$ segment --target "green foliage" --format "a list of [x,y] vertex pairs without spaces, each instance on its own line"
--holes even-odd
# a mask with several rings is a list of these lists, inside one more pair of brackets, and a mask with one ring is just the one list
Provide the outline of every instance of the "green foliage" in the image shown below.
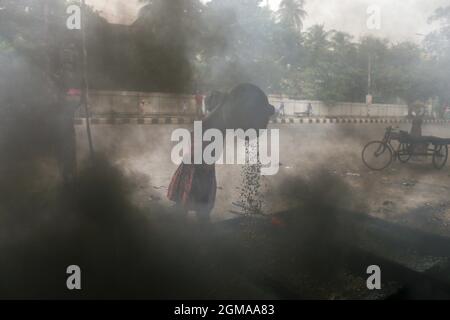
[[301,31],[303,27],[303,21],[307,15],[307,13],[304,9],[305,0],[282,0],[278,12],[279,20],[281,24],[285,27],[295,30]]
[[430,22],[438,23],[438,29],[428,35],[425,39],[424,43],[430,56],[431,56],[430,69],[433,75],[435,89],[435,93],[443,105],[450,105],[450,74],[449,70],[450,62],[450,6],[437,9],[434,14],[429,18]]
[[274,44],[275,38],[274,32],[277,26],[273,18],[272,12],[266,8],[260,6],[260,0],[213,0],[205,6],[205,19],[212,33],[203,43],[207,50],[203,51],[199,59],[202,64],[202,84],[208,89],[230,88],[238,82],[251,81],[265,88],[278,89],[278,85],[281,74],[280,64],[275,61],[278,57]]
[[[392,103],[401,100],[407,103],[437,97],[443,103],[450,100],[450,77],[448,72],[450,63],[450,7],[438,9],[429,20],[439,27],[426,37],[423,47],[407,42],[393,44],[383,39],[368,37],[356,41],[348,34],[316,25],[302,31],[306,14],[303,0],[282,0],[278,12],[273,12],[260,0],[215,0],[205,3],[199,0],[142,0],[143,6],[136,22],[131,26],[110,25],[93,10],[88,11],[87,39],[89,58],[89,78],[92,89],[156,91],[192,93],[196,91],[225,90],[240,82],[253,82],[269,93],[281,93],[301,98],[318,99],[331,102],[338,101],[363,102],[370,91],[376,102]],[[71,43],[79,49],[79,32],[68,32],[65,28],[65,1],[47,0],[51,8],[49,18],[50,30],[45,31],[41,0],[0,0],[0,7],[8,9],[0,11],[0,54],[11,49],[39,66],[46,66],[49,60],[54,61],[52,69],[55,82],[62,66],[56,57],[64,46]],[[371,84],[369,89],[369,68]]]
[[0,54],[3,53],[7,52],[12,50],[13,48],[10,42],[3,40],[0,39]]

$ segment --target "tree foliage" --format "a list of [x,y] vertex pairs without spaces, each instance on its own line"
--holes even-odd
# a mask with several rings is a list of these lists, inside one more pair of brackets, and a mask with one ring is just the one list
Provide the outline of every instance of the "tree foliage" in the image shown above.
[[279,20],[283,25],[285,27],[291,28],[295,30],[301,31],[303,27],[303,22],[307,15],[307,13],[304,9],[305,0],[281,0],[280,7],[278,11]]
[[[450,64],[450,7],[437,9],[429,21],[437,25],[437,29],[426,37],[423,47],[409,42],[392,43],[387,40],[371,37],[355,39],[349,34],[336,30],[326,30],[322,25],[315,25],[303,31],[303,22],[306,16],[303,0],[283,0],[277,13],[270,10],[262,0],[215,0],[205,3],[199,0],[143,0],[143,7],[136,22],[130,26],[110,25],[93,10],[88,11],[88,28],[89,76],[91,87],[95,89],[155,91],[192,93],[196,91],[225,90],[240,82],[254,82],[269,93],[281,93],[296,97],[329,101],[363,102],[370,92],[376,102],[392,103],[402,101],[408,103],[437,96],[442,103],[450,100],[449,93],[450,79],[447,71]],[[61,44],[74,43],[76,48],[80,40],[76,33],[65,30],[65,1],[47,0],[51,7],[51,38],[44,32],[42,1],[32,0],[0,0],[0,8],[8,8],[8,15],[0,9],[0,54],[14,53],[22,56],[40,67],[51,61],[54,65],[53,78],[57,79],[61,61],[48,57],[49,52],[61,52]],[[49,46],[59,50],[49,50]],[[369,69],[371,82],[369,86]]]

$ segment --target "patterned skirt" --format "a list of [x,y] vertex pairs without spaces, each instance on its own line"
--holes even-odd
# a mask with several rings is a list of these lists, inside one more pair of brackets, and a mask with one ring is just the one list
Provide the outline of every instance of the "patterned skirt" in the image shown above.
[[173,176],[168,189],[168,199],[182,205],[185,210],[205,211],[209,212],[213,209],[215,201],[217,183],[216,185],[215,165],[197,164],[188,164],[182,163],[178,168]]

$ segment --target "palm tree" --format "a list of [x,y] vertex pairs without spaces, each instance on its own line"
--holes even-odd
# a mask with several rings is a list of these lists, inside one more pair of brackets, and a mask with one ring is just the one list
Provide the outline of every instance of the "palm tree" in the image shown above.
[[349,47],[353,46],[352,41],[351,43],[352,37],[350,34],[340,31],[332,30],[331,33],[332,34],[331,39],[332,45],[334,49],[339,48]]
[[304,9],[305,0],[282,0],[278,12],[279,18],[282,23],[290,27],[301,31],[303,27],[303,19],[307,16],[307,12]]
[[323,25],[312,25],[307,31],[305,35],[305,46],[310,49],[315,50],[328,50],[331,44],[329,38],[333,31],[326,31]]
[[323,62],[327,61],[327,57],[329,54],[331,47],[331,43],[329,39],[333,31],[326,31],[323,25],[313,25],[305,32],[304,39],[304,45],[308,53],[309,57],[309,63],[313,65],[319,62]]

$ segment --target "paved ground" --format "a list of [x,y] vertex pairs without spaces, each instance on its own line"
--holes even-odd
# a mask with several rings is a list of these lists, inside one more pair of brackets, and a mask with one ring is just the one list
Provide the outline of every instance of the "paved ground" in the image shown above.
[[[433,169],[429,159],[417,159],[406,165],[397,162],[383,172],[373,172],[364,167],[359,156],[365,143],[382,137],[385,125],[373,124],[306,124],[302,125],[276,125],[280,130],[280,171],[277,176],[261,177],[261,190],[264,212],[270,216],[260,219],[253,219],[242,224],[234,212],[241,209],[233,203],[239,202],[239,189],[242,185],[242,166],[217,166],[218,186],[217,205],[212,215],[223,237],[236,237],[249,243],[248,248],[264,248],[256,253],[243,250],[240,254],[250,257],[240,263],[246,270],[237,281],[241,287],[243,297],[308,298],[379,298],[394,297],[407,298],[450,298],[449,258],[450,254],[450,171],[448,165],[440,171]],[[170,133],[177,126],[163,125],[142,126],[132,125],[99,125],[94,127],[94,138],[97,149],[105,151],[135,182],[139,188],[134,200],[143,208],[156,204],[170,207],[165,195],[170,178],[176,168],[170,161]],[[365,286],[365,265],[379,264],[385,272],[383,292],[368,292]],[[423,129],[425,135],[450,136],[450,125],[426,125]],[[343,269],[337,278],[333,277],[327,282],[323,277],[334,267]],[[314,261],[314,270],[321,270],[318,265],[325,267],[320,279],[304,261]],[[211,293],[211,297],[226,297],[225,282],[223,288]],[[84,137],[82,127],[78,127],[79,149],[83,150]],[[309,244],[313,251],[325,250],[324,256],[310,253]],[[255,269],[262,270],[259,276],[250,276]],[[282,234],[297,234],[299,238],[288,238]]]
[[[0,284],[0,297],[41,298],[74,298],[74,294],[65,289],[66,266],[75,263],[82,265],[86,286],[79,298],[316,298],[329,299],[352,298],[450,298],[450,237],[449,166],[436,172],[428,161],[417,161],[404,165],[395,163],[383,172],[371,172],[361,163],[360,154],[365,142],[382,137],[385,124],[278,124],[273,126],[280,129],[280,171],[277,175],[261,178],[260,198],[265,216],[243,217],[230,211],[239,211],[239,188],[243,187],[242,166],[217,166],[219,188],[216,208],[213,213],[214,225],[203,228],[192,215],[187,222],[170,209],[171,203],[164,199],[168,184],[176,166],[170,162],[170,135],[175,125],[101,124],[92,127],[96,150],[108,159],[82,169],[75,188],[60,188],[57,163],[52,157],[25,159],[4,170],[0,216],[0,248],[3,254],[0,264],[0,273],[9,275]],[[366,267],[374,263],[382,268],[382,290],[375,292],[366,289]],[[424,134],[450,137],[450,125],[424,125]],[[76,126],[80,163],[86,155],[86,138],[82,126]],[[122,172],[131,179],[123,179]]]
[[[433,214],[445,220],[449,218],[443,211],[446,205],[450,170],[448,166],[439,172],[433,169],[429,160],[417,161],[405,165],[396,163],[382,172],[371,172],[364,167],[361,161],[360,151],[367,141],[381,138],[385,125],[373,124],[306,124],[302,125],[276,125],[280,130],[280,172],[275,176],[262,177],[263,193],[270,197],[271,201],[265,201],[265,209],[268,214],[288,208],[289,204],[281,197],[277,197],[279,187],[287,177],[297,176],[305,178],[322,173],[336,176],[352,189],[352,196],[345,205],[352,210],[354,205],[365,205],[367,213],[385,219],[406,219],[405,214],[416,208],[441,208]],[[171,149],[170,134],[178,126],[168,125],[98,125],[93,127],[93,134],[96,148],[104,152],[120,167],[135,178],[143,191],[139,196],[140,201],[159,201],[171,205],[164,199],[168,184],[176,166],[171,163],[170,156]],[[239,189],[242,185],[242,166],[236,165],[217,165],[218,192],[216,209],[213,214],[216,221],[234,217],[230,212],[237,209],[232,203],[239,200]],[[450,138],[450,126],[430,125],[424,127],[424,134],[433,134]],[[83,127],[78,126],[78,142],[81,153],[80,158],[85,157]],[[442,229],[446,224],[440,224]]]

